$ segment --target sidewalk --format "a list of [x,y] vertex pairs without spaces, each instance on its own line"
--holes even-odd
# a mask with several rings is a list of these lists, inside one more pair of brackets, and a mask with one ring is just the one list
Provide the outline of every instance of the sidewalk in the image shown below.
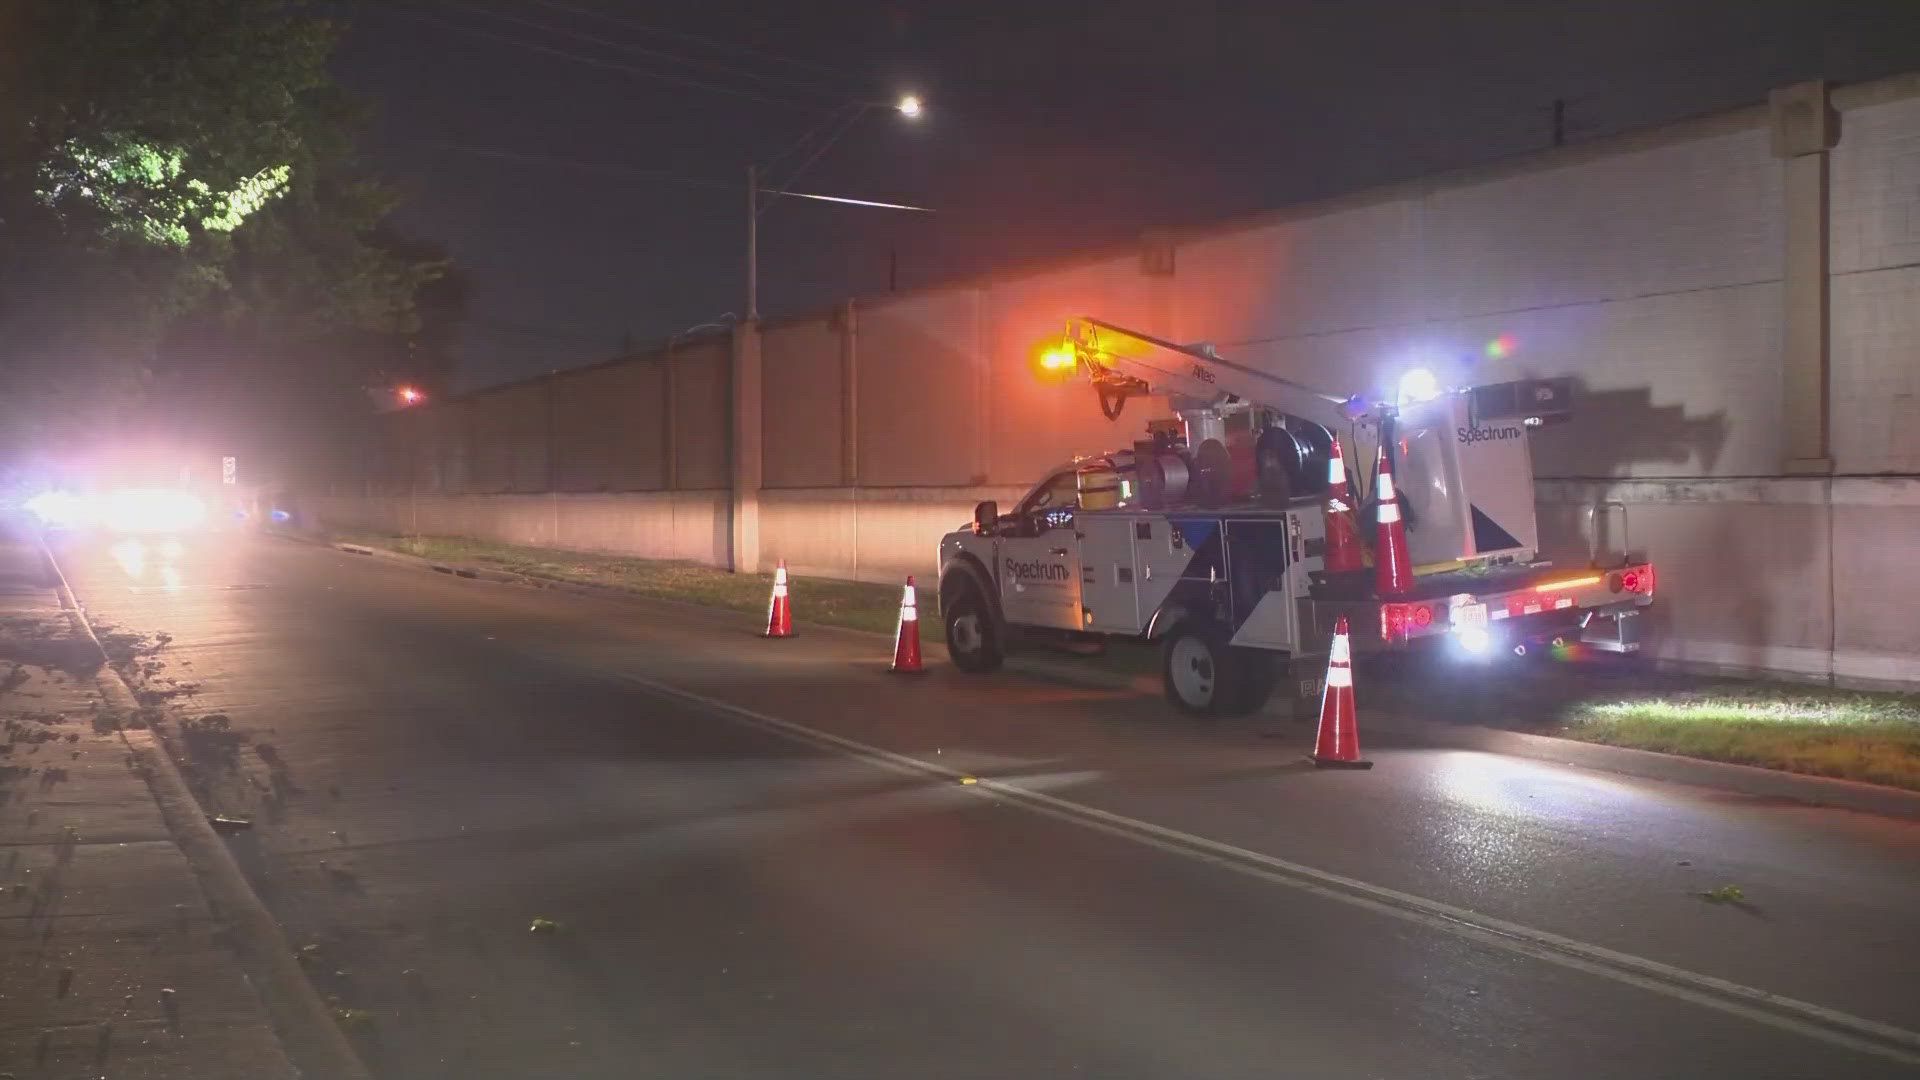
[[100,715],[89,661],[98,657],[90,642],[74,636],[32,540],[0,523],[0,1075],[27,1078],[293,1078],[296,1074],[257,995],[239,967],[195,874],[170,832],[125,740]]

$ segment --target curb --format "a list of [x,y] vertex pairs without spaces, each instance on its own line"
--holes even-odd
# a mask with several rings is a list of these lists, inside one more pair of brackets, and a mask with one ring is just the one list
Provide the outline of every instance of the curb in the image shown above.
[[[154,732],[131,732],[120,722],[119,735],[144,768],[149,787],[177,844],[200,883],[214,915],[225,923],[245,975],[256,990],[290,1058],[301,1074],[333,1080],[370,1080],[370,1074],[298,964],[284,932],[247,881],[226,843],[215,833],[164,744]],[[103,659],[95,681],[110,709],[122,721],[139,708],[136,699],[107,656],[50,550],[42,544],[42,554],[52,574],[62,607],[75,631],[91,643]]]
[[[1920,792],[1869,783],[1783,771],[1482,726],[1427,721],[1401,716],[1367,717],[1366,728],[1442,747],[1486,752],[1809,805],[1920,821]],[[317,541],[340,550],[423,567],[455,576],[520,584],[536,588],[668,603],[687,603],[641,596],[618,588],[560,581],[515,573],[451,564],[358,544]],[[1006,668],[1027,675],[1072,684],[1158,696],[1158,681],[1149,676],[1126,676],[1067,662],[1028,657],[1007,657]],[[1267,706],[1263,715],[1293,722],[1285,702],[1276,700]],[[850,634],[884,638],[879,634],[842,627],[820,627]]]

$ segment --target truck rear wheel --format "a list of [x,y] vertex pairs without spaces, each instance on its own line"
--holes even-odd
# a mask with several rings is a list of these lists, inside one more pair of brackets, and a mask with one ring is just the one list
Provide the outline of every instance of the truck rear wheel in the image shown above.
[[1278,673],[1276,656],[1264,650],[1233,647],[1224,629],[1211,622],[1189,621],[1176,628],[1167,638],[1163,650],[1163,683],[1168,702],[1191,715],[1213,717],[1242,715],[1261,709],[1272,693]]
[[969,582],[956,587],[942,602],[942,614],[949,657],[957,668],[967,673],[987,673],[998,669],[1004,660],[1004,651],[991,609],[977,587]]
[[1273,685],[1279,676],[1279,659],[1272,651],[1242,649],[1227,643],[1227,630],[1211,623],[1184,623],[1167,635],[1160,670],[1168,699],[1176,709],[1197,717],[1239,717],[1258,710],[1273,694]]

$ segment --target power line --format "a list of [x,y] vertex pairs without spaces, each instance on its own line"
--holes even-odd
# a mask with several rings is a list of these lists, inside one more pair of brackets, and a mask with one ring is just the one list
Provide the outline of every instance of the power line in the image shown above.
[[744,185],[707,180],[670,172],[617,164],[590,162],[555,156],[496,148],[447,143],[431,143],[431,148],[486,157],[643,177],[671,183],[711,190],[735,192],[742,190]]
[[770,169],[783,160],[807,148],[815,137],[835,121],[848,106],[843,104],[836,107],[826,113],[794,142],[785,149],[763,161],[762,167]]
[[652,33],[705,45],[711,48],[739,52],[782,63],[801,69],[837,76],[840,72],[826,66],[803,61],[743,45],[639,22],[632,19],[613,16],[597,11],[575,7],[550,0],[529,0],[539,6],[647,33]]
[[[827,135],[813,153],[794,170],[785,181],[786,186],[798,181],[805,172],[840,138],[855,124],[866,111],[866,108],[856,108],[837,128]],[[756,215],[765,212],[778,197],[777,193],[775,198],[755,211]]]
[[[431,148],[493,158],[635,176],[710,190],[738,192],[744,189],[743,184],[731,184],[701,179],[664,171],[609,163],[599,163],[492,147],[482,147],[449,143],[432,143]],[[848,197],[796,191],[781,187],[775,188],[761,187],[756,189],[757,193],[778,197],[785,196],[851,205],[929,213],[935,212],[933,208]]]
[[677,54],[557,26],[547,23],[489,10],[478,5],[459,9],[465,14],[498,20],[615,49],[756,80],[776,83],[845,102],[856,100],[849,93],[805,81]]
[[629,64],[601,59],[559,48],[535,43],[484,29],[463,25],[410,9],[381,4],[372,9],[452,30],[608,70],[621,72],[643,78],[672,83],[695,89],[741,97],[791,108],[806,108],[801,102],[741,87],[729,87],[681,76],[652,71]]

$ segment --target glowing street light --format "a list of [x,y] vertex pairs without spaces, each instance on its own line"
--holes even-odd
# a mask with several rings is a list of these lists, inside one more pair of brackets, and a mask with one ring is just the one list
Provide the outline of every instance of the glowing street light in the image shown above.
[[417,388],[409,385],[404,385],[396,388],[396,395],[401,404],[405,406],[412,406],[425,400],[425,394]]
[[896,105],[896,110],[902,115],[911,119],[918,119],[923,113],[924,107],[921,99],[916,95],[909,94],[902,97]]

